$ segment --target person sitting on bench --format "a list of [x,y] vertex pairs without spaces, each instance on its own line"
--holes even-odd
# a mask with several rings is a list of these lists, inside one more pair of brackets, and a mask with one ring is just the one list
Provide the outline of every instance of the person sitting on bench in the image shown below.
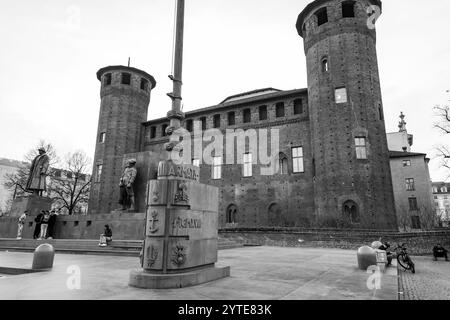
[[110,225],[105,225],[104,233],[100,235],[100,239],[99,246],[104,247],[108,245],[108,243],[112,241],[112,231],[109,226]]
[[379,246],[379,250],[381,250],[386,251],[387,261],[387,266],[391,266],[393,257],[393,253],[389,250],[390,246],[391,245],[387,242],[384,242],[380,248]]
[[433,249],[434,262],[435,261],[437,261],[437,258],[442,257],[440,258],[445,258],[446,261],[448,261],[448,257],[447,252],[448,252],[441,244],[437,244]]

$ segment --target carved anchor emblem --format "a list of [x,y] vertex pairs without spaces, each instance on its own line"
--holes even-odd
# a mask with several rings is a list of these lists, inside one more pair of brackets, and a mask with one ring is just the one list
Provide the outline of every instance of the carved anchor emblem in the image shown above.
[[155,263],[158,257],[158,250],[152,245],[150,248],[149,253],[148,262],[147,264],[150,269]]
[[151,214],[151,219],[148,221],[151,225],[149,231],[151,233],[155,233],[160,229],[156,225],[159,220],[157,219],[158,215],[158,213],[157,211],[153,211]]
[[159,199],[159,193],[158,191],[154,191],[153,193],[153,197],[152,198],[154,202],[157,202]]

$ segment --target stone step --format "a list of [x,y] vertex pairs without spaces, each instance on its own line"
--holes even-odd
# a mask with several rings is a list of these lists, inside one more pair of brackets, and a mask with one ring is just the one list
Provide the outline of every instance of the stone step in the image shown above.
[[[24,239],[20,240],[14,239],[0,239],[0,251],[9,251],[32,252],[41,244],[46,243],[50,244],[54,247],[56,252],[64,253],[79,254],[105,255],[118,256],[134,256],[138,257],[142,247],[142,240],[114,240],[106,247],[98,247],[98,240],[70,239],[58,239],[46,240]],[[240,243],[227,239],[218,239],[218,248],[219,250],[243,247]]]

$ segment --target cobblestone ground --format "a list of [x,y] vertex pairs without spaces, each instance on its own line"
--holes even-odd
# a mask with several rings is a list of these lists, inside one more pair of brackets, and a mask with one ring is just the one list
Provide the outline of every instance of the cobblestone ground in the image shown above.
[[399,275],[399,300],[450,300],[450,262],[447,262],[441,258],[437,261],[433,261],[433,257],[412,257],[416,268],[416,273],[412,275],[411,271],[405,271],[400,266],[398,271]]

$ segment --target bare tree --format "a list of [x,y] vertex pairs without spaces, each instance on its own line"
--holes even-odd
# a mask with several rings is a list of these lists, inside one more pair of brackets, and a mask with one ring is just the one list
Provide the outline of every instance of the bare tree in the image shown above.
[[420,219],[421,229],[427,231],[431,230],[438,226],[439,222],[439,217],[436,212],[435,209],[429,207],[423,206],[420,208],[419,215]]
[[[439,119],[434,123],[435,128],[442,132],[442,133],[446,135],[450,135],[450,106],[449,105],[445,106],[434,106],[435,116]],[[442,145],[437,148],[437,155],[441,160],[441,165],[446,168],[450,170],[450,146]]]
[[26,190],[26,186],[29,174],[31,163],[38,154],[38,150],[41,146],[45,149],[50,159],[50,166],[54,167],[59,163],[59,159],[56,153],[54,146],[44,140],[40,140],[39,144],[34,148],[27,152],[24,157],[24,161],[28,164],[22,166],[14,173],[6,174],[5,177],[6,182],[4,184],[6,188],[14,192],[14,197],[30,193]]
[[411,216],[409,210],[406,206],[400,206],[397,211],[397,220],[400,231],[405,232],[409,231],[411,223]]
[[76,213],[77,209],[84,204],[87,204],[89,197],[91,181],[90,172],[90,160],[83,151],[78,151],[73,153],[67,154],[60,168],[61,170],[51,170],[51,180],[48,187],[48,194],[59,207],[60,209],[64,208],[67,209],[69,215]]

